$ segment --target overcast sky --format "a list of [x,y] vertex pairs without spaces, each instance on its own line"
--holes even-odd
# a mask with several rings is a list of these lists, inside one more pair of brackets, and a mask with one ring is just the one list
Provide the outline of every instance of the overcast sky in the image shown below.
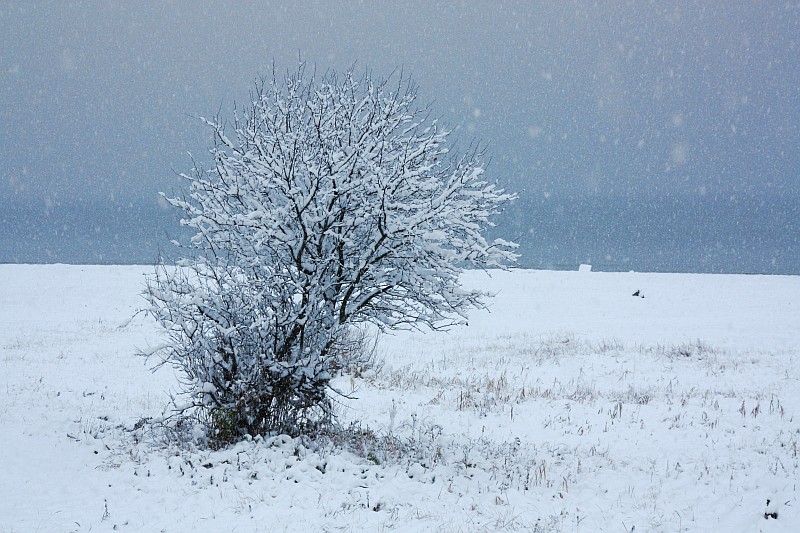
[[772,272],[800,273],[800,1],[761,2],[619,2],[497,2],[243,2],[40,2],[0,1],[0,219],[8,229],[0,241],[0,261],[150,261],[174,230],[174,214],[160,212],[157,194],[180,185],[173,172],[189,169],[187,153],[204,154],[210,135],[193,116],[229,112],[234,102],[243,102],[258,73],[295,68],[299,57],[321,69],[343,70],[353,64],[387,75],[400,66],[420,85],[420,99],[464,138],[489,142],[490,175],[521,198],[500,221],[499,232],[522,243],[524,266],[571,268],[584,261],[610,269]]

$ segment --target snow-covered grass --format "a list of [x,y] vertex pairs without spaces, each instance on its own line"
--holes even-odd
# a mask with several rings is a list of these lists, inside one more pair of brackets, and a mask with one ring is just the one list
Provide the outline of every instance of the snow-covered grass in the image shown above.
[[[136,352],[158,344],[162,337],[153,322],[136,312],[148,267],[2,265],[0,277],[0,532],[59,531],[663,531],[799,531],[800,511],[797,488],[800,429],[800,277],[524,271],[465,274],[464,284],[497,292],[489,312],[473,312],[468,326],[445,333],[405,332],[379,338],[374,366],[336,379],[335,386],[349,397],[338,400],[340,419],[350,432],[314,443],[286,437],[258,438],[214,453],[168,444],[139,420],[160,414],[178,380],[169,368],[152,373]],[[766,499],[778,502],[778,519],[764,519]]]

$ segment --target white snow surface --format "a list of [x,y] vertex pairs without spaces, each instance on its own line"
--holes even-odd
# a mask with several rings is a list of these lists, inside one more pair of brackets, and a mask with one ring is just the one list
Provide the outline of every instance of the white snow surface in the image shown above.
[[[471,312],[468,325],[442,333],[405,332],[379,337],[375,365],[356,376],[337,376],[334,386],[351,397],[337,401],[341,422],[359,420],[381,438],[345,450],[281,436],[258,438],[216,452],[182,448],[135,428],[142,418],[159,416],[180,378],[169,367],[153,372],[139,353],[165,340],[154,322],[136,311],[145,304],[140,295],[149,266],[0,265],[0,532],[135,531],[541,531],[623,532],[666,531],[800,531],[800,506],[797,490],[800,425],[800,277],[528,271],[465,273],[464,285],[496,292],[489,311]],[[779,518],[764,518],[768,498]]]

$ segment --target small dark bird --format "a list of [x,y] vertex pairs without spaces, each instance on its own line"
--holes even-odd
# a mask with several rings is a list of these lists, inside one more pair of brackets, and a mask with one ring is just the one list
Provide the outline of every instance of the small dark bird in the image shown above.
[[633,294],[632,296],[637,297],[641,295],[640,290],[636,290]]
[[779,518],[778,517],[778,507],[777,502],[772,502],[769,498],[766,501],[766,507],[764,515],[765,520],[770,518],[775,519]]

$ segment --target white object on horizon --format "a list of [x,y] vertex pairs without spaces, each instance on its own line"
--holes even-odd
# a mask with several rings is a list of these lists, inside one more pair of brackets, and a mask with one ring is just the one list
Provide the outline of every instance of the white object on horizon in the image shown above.
[[592,268],[592,265],[588,264],[580,264],[578,270],[580,272],[591,272]]

